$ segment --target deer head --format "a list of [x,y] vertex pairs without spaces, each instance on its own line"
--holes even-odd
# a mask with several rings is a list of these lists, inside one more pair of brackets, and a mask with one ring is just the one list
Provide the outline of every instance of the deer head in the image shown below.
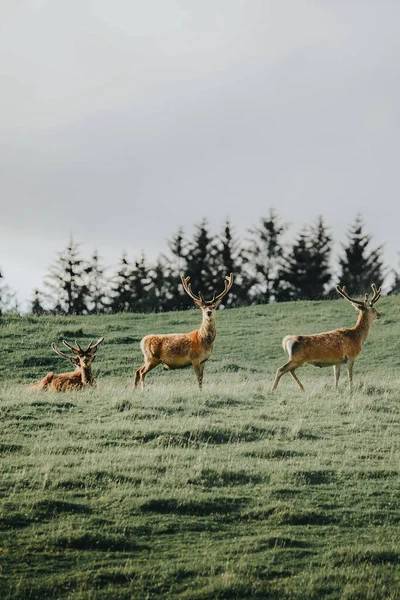
[[381,288],[377,289],[376,285],[372,283],[371,287],[373,292],[374,293],[370,301],[368,293],[365,293],[363,301],[356,300],[351,298],[347,293],[345,287],[336,286],[336,289],[340,295],[341,295],[352,304],[355,309],[364,312],[368,312],[372,319],[378,319],[382,316],[373,306],[381,297]]
[[71,346],[71,345],[63,339],[63,344],[71,350],[73,354],[71,355],[62,352],[56,347],[54,343],[51,344],[52,349],[59,355],[69,360],[78,368],[86,368],[90,367],[92,363],[95,359],[95,354],[99,346],[103,341],[105,337],[101,337],[94,345],[94,340],[92,340],[86,350],[83,350],[76,340],[76,347]]
[[224,284],[225,285],[224,290],[219,294],[217,296],[215,291],[212,300],[204,300],[200,292],[197,295],[192,292],[191,285],[189,282],[190,276],[185,277],[181,275],[182,284],[185,291],[193,300],[196,307],[201,309],[206,319],[211,319],[223,298],[231,288],[233,284],[233,273],[225,277]]

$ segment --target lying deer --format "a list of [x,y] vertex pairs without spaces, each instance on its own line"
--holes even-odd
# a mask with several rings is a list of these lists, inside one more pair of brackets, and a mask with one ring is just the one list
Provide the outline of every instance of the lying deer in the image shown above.
[[205,301],[200,294],[196,296],[191,290],[190,277],[181,277],[184,290],[193,299],[195,306],[202,310],[202,323],[198,330],[183,334],[177,333],[161,335],[149,335],[143,338],[140,345],[145,360],[144,365],[136,371],[134,386],[137,387],[140,382],[143,389],[145,375],[159,364],[163,364],[167,368],[182,368],[192,365],[195,371],[200,389],[202,388],[204,364],[210,357],[213,351],[213,345],[216,335],[215,312],[224,297],[232,287],[233,281],[233,275],[225,276],[225,288],[217,297],[215,292],[212,300]]
[[336,286],[336,290],[360,312],[356,325],[351,328],[342,328],[323,333],[311,335],[289,335],[284,338],[282,344],[289,356],[289,361],[278,369],[276,375],[272,390],[276,389],[281,378],[286,372],[290,373],[303,391],[304,387],[296,375],[294,370],[306,363],[319,367],[333,366],[335,379],[335,389],[337,389],[340,375],[340,370],[343,363],[347,364],[350,388],[352,390],[353,370],[354,360],[361,351],[363,345],[367,338],[372,321],[380,318],[380,314],[373,306],[381,296],[381,288],[377,289],[372,283],[373,296],[369,302],[367,293],[363,302],[351,298],[347,295],[345,287]]
[[56,374],[52,372],[48,373],[43,379],[31,385],[29,389],[44,390],[48,390],[56,392],[81,389],[87,386],[95,386],[96,383],[92,374],[92,370],[91,366],[95,358],[95,354],[99,346],[103,341],[105,337],[101,337],[94,345],[92,340],[86,350],[83,350],[77,341],[75,348],[63,340],[63,344],[72,350],[73,355],[66,354],[62,352],[52,342],[51,347],[58,355],[71,361],[76,367],[75,371],[66,373]]

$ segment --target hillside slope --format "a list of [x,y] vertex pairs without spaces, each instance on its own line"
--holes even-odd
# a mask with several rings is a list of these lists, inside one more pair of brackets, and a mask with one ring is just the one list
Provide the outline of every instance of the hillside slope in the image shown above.
[[[198,328],[201,320],[200,310],[147,315],[127,314],[100,316],[52,317],[7,315],[0,320],[0,375],[2,379],[22,382],[34,379],[51,370],[60,372],[69,369],[69,363],[56,356],[50,347],[51,343],[61,344],[62,339],[84,343],[101,336],[105,338],[94,367],[98,381],[105,377],[128,377],[143,362],[139,346],[140,338],[150,333],[186,332]],[[205,381],[209,379],[208,373],[243,370],[264,373],[270,381],[278,366],[287,360],[281,346],[282,337],[290,333],[313,333],[356,324],[357,313],[346,301],[337,300],[328,302],[307,302],[287,303],[218,311],[217,316],[217,334],[214,353],[205,370]],[[355,373],[367,372],[375,366],[380,365],[395,373],[400,364],[400,356],[397,351],[400,332],[400,297],[382,298],[378,307],[384,314],[383,318],[373,323],[367,343],[356,364]],[[306,366],[307,374],[302,376],[309,380],[319,376],[328,377],[332,370],[321,370]],[[158,376],[182,377],[182,373],[162,373],[160,367],[148,375],[148,381]]]
[[[303,394],[289,375],[284,377],[276,393],[270,391],[276,368],[286,360],[280,341],[286,333],[309,333],[355,324],[356,312],[344,301],[271,305],[218,312],[215,353],[205,367],[204,391],[199,393],[193,369],[165,371],[160,367],[148,374],[146,390],[132,390],[133,372],[141,364],[140,337],[151,332],[189,331],[199,326],[200,311],[154,315],[126,315],[78,317],[4,317],[0,324],[0,462],[0,599],[125,600],[155,598],[195,600],[240,599],[399,599],[400,539],[398,497],[400,478],[400,395],[398,337],[400,330],[400,298],[384,298],[379,305],[385,317],[373,323],[369,338],[355,366],[355,391],[350,396],[345,371],[338,394],[334,392],[332,369],[319,369],[309,366],[298,371],[307,391]],[[76,339],[83,344],[104,335],[94,367],[98,388],[57,394],[29,391],[26,385],[51,370],[62,371],[70,364],[51,351],[50,343]]]

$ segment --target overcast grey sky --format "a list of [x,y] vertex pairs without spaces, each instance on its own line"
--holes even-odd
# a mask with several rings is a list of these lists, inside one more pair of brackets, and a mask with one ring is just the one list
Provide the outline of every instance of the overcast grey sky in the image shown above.
[[28,298],[34,286],[40,286],[49,266],[66,245],[71,231],[88,257],[96,246],[108,264],[116,264],[124,248],[132,259],[143,250],[150,259],[166,248],[166,240],[182,225],[190,234],[195,223],[206,217],[216,233],[227,216],[242,234],[273,206],[282,217],[291,222],[293,234],[322,213],[337,240],[344,240],[346,229],[360,211],[376,244],[385,242],[387,262],[398,267],[400,209],[398,164],[400,87],[400,3],[396,0],[53,0],[2,0],[0,4],[0,169],[0,264],[7,282],[16,289],[21,300]]

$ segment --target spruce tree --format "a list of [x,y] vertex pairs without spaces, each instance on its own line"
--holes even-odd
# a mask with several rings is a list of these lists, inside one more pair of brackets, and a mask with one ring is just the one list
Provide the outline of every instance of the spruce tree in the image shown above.
[[33,293],[33,299],[31,303],[30,313],[37,315],[42,315],[48,313],[43,305],[43,296],[42,292],[38,289],[35,289]]
[[88,312],[87,305],[88,289],[85,281],[88,265],[79,255],[79,245],[75,242],[71,236],[69,243],[65,250],[59,253],[58,260],[50,267],[50,271],[45,280],[44,285],[50,291],[45,294],[51,304],[51,312],[69,314],[84,314]]
[[[177,232],[171,239],[167,241],[169,251],[166,255],[162,254],[159,258],[155,270],[158,270],[158,276],[154,271],[152,277],[156,278],[158,282],[154,281],[154,285],[164,289],[164,293],[167,301],[163,301],[163,310],[176,310],[188,305],[188,301],[187,296],[183,290],[181,284],[181,275],[185,275],[186,265],[186,260],[189,244],[185,236],[183,228],[179,228]],[[161,285],[161,265],[163,269],[163,282]]]
[[276,301],[287,301],[303,299],[307,299],[310,288],[309,269],[312,256],[310,248],[308,232],[304,230],[300,232],[291,249],[286,256],[282,257],[281,267],[278,269],[276,278],[277,282],[274,291]]
[[188,243],[185,237],[183,228],[179,228],[176,234],[169,240],[167,242],[169,250],[169,255],[166,257],[164,257],[170,265],[171,271],[178,277],[182,274],[186,264],[186,258],[188,247]]
[[110,307],[110,301],[107,296],[107,282],[105,278],[105,268],[99,255],[97,250],[95,250],[90,260],[86,270],[87,271],[86,280],[88,291],[87,304],[89,313],[96,314],[105,313]]
[[156,263],[149,271],[149,278],[150,282],[148,295],[149,307],[156,312],[161,312],[179,309],[182,301],[181,298],[179,282],[181,279],[174,275],[170,266],[163,256],[159,256]]
[[132,302],[130,284],[131,269],[125,251],[122,254],[117,272],[111,279],[110,300],[110,308],[113,313],[128,312],[131,310]]
[[396,294],[396,295],[400,294],[400,272],[393,270],[394,278],[393,284],[392,285],[387,295],[391,295]]
[[277,289],[277,274],[284,254],[284,250],[281,239],[287,229],[287,223],[282,223],[274,210],[270,209],[269,215],[262,218],[259,226],[249,230],[252,235],[246,254],[249,272],[252,277],[250,281],[251,286],[250,295],[253,303],[269,303],[276,299]]
[[327,287],[332,278],[330,262],[332,251],[332,237],[328,232],[323,220],[322,216],[318,217],[316,225],[312,226],[309,237],[309,241],[311,256],[311,260],[308,273],[311,284],[309,290],[306,290],[308,299],[313,300],[323,299],[327,297]]
[[215,280],[214,286],[218,292],[222,291],[224,283],[225,277],[233,272],[233,277],[234,283],[229,293],[225,298],[223,302],[224,306],[240,306],[250,304],[249,292],[250,284],[250,279],[244,268],[244,264],[245,260],[239,239],[235,235],[229,220],[227,220],[224,225],[221,233],[214,242],[213,247],[212,254],[214,266]]
[[[205,219],[196,225],[193,240],[189,242],[187,252],[185,256],[185,275],[190,277],[190,283],[195,294],[201,293],[205,299],[211,298],[214,292],[216,277],[216,250],[208,228],[208,223]],[[187,295],[183,302],[188,306],[192,306],[192,300]]]
[[331,279],[330,265],[331,245],[331,238],[321,216],[315,225],[310,228],[306,227],[299,235],[288,254],[282,258],[282,263],[277,274],[278,283],[276,297],[277,301],[302,300],[314,300],[326,298],[327,285]]
[[135,261],[132,269],[130,275],[129,289],[131,294],[130,308],[129,310],[133,312],[148,312],[154,310],[154,304],[152,304],[151,293],[151,289],[152,283],[150,275],[150,269],[146,261],[144,254],[142,254],[141,258]]
[[340,269],[339,278],[340,285],[344,286],[348,289],[352,296],[357,295],[361,295],[368,291],[373,282],[380,288],[385,278],[385,272],[382,255],[383,251],[382,245],[370,250],[370,246],[372,235],[365,233],[363,220],[361,216],[357,214],[354,224],[350,226],[347,235],[348,241],[346,245],[343,245],[344,254],[340,257],[339,262]]
[[0,270],[0,316],[4,312],[18,312],[18,304],[15,293],[11,289],[8,285],[4,283],[4,276]]

